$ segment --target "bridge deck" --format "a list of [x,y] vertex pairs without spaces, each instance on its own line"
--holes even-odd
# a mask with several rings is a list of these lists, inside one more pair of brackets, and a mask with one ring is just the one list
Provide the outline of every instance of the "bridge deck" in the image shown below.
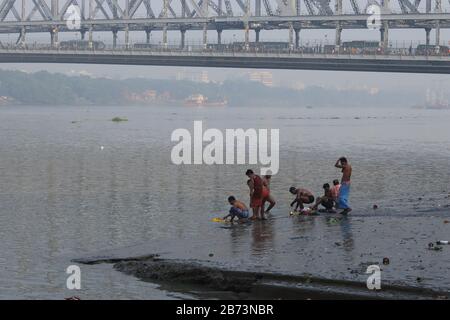
[[284,69],[322,70],[339,71],[395,72],[404,73],[419,73],[450,74],[450,57],[436,56],[367,55],[347,55],[284,53],[207,52],[195,52],[175,51],[163,52],[120,50],[85,51],[65,50],[15,50],[0,49],[0,63],[59,63],[92,64],[141,65],[204,67],[239,68]]

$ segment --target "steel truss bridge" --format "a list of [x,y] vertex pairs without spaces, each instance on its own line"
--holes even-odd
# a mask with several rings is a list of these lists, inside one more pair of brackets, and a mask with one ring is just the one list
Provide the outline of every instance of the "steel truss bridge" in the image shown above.
[[[363,71],[432,73],[450,74],[450,56],[359,55],[360,56],[340,55],[341,35],[343,29],[367,29],[368,19],[374,13],[366,11],[369,6],[376,5],[380,13],[379,25],[381,50],[389,47],[389,29],[423,29],[426,42],[440,50],[442,43],[440,36],[441,29],[450,27],[450,0],[0,0],[0,34],[18,33],[17,43],[13,46],[0,47],[0,63],[15,62],[56,63],[80,63],[146,65],[258,68]],[[222,34],[223,30],[241,30],[244,34],[245,44],[249,44],[251,31],[255,33],[255,42],[259,42],[260,32],[268,30],[286,30],[289,36],[289,51],[280,53],[246,52],[224,52],[208,50],[208,43],[222,44]],[[335,43],[337,54],[309,55],[297,50],[300,42],[300,31],[311,29],[332,29],[336,31]],[[150,33],[162,32],[162,50],[135,51],[130,44],[130,32],[145,32],[147,43],[151,41]],[[82,39],[89,44],[89,50],[60,49],[58,35],[62,32],[79,32]],[[192,30],[203,30],[203,50],[192,52],[185,49],[186,32]],[[93,37],[94,32],[112,32],[112,49],[94,50]],[[50,44],[39,49],[27,46],[28,33],[50,33]],[[168,48],[168,31],[179,31],[181,35],[179,49],[173,50]],[[123,32],[125,37],[125,48],[117,47],[118,32]],[[80,24],[76,25],[73,13],[75,7],[79,12]],[[217,39],[208,39],[211,29],[217,32]],[[432,44],[430,37],[431,30],[435,30],[435,38]]]
[[130,43],[130,31],[144,31],[150,43],[150,32],[161,31],[164,45],[168,40],[167,31],[176,30],[181,32],[181,48],[185,43],[186,30],[203,30],[203,44],[208,44],[208,30],[217,30],[217,38],[213,42],[222,43],[222,30],[242,30],[245,35],[245,41],[249,42],[249,31],[255,32],[258,43],[261,30],[288,30],[290,44],[294,47],[299,45],[300,31],[310,29],[336,29],[335,46],[341,45],[341,34],[343,29],[367,29],[367,20],[370,16],[367,12],[368,5],[376,5],[380,8],[381,20],[379,25],[381,46],[388,47],[389,29],[420,29],[425,30],[424,36],[427,44],[431,44],[430,35],[431,30],[435,30],[435,44],[441,44],[440,29],[450,27],[450,0],[0,0],[0,33],[18,33],[18,43],[25,43],[27,33],[36,33],[49,32],[52,46],[57,46],[59,32],[75,31],[68,27],[67,20],[72,6],[77,6],[80,10],[81,24],[78,30],[84,40],[86,36],[92,41],[94,32],[111,32],[113,36],[113,45],[117,43],[117,32],[124,32],[126,44]]

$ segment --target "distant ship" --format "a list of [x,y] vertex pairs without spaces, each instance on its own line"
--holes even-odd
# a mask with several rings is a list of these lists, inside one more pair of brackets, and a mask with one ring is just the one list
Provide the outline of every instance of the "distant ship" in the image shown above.
[[442,110],[448,110],[450,109],[450,105],[449,100],[445,98],[444,91],[442,90],[438,91],[429,89],[427,89],[426,97],[426,101],[424,105],[420,105],[412,107],[414,108],[419,109]]
[[205,96],[201,94],[195,94],[188,97],[188,98],[184,100],[184,104],[185,106],[196,107],[222,107],[227,106],[228,103],[227,100],[211,101]]

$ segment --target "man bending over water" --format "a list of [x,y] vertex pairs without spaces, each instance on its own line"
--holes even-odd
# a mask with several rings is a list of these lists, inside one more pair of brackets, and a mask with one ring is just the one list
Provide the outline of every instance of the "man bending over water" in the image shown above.
[[233,196],[230,196],[228,199],[229,202],[232,207],[231,207],[228,215],[223,218],[223,220],[225,220],[229,217],[231,217],[230,221],[233,221],[236,216],[240,222],[241,221],[248,218],[249,216],[249,211],[245,204],[242,202],[238,200]]
[[322,205],[328,213],[334,213],[336,212],[332,209],[335,203],[330,185],[327,183],[323,185],[324,193],[323,197],[318,197],[316,202],[314,206],[310,208],[314,211],[318,209],[319,205]]
[[345,215],[352,211],[349,205],[348,200],[350,192],[350,183],[352,171],[352,168],[347,159],[348,158],[342,157],[337,160],[335,167],[340,168],[342,172],[341,187],[340,185],[338,200],[338,205],[339,209],[344,209],[340,213]]
[[294,200],[290,205],[292,207],[295,203],[296,205],[294,211],[298,211],[298,209],[303,210],[304,208],[304,204],[313,204],[315,199],[312,193],[308,190],[303,188],[299,188],[291,187],[288,191],[297,197]]

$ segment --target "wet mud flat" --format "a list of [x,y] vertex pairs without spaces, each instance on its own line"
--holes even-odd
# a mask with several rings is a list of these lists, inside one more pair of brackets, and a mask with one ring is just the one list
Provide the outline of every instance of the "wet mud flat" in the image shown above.
[[[425,218],[421,216],[397,217],[355,215],[347,218],[337,216],[291,217],[274,216],[268,221],[245,224],[204,224],[205,232],[184,240],[166,239],[124,248],[107,250],[73,261],[86,264],[110,263],[115,270],[135,277],[140,280],[155,283],[166,291],[189,293],[195,297],[213,299],[429,299],[448,299],[450,295],[450,246],[441,246],[439,250],[427,248],[429,241],[449,235],[449,224],[442,221],[446,219],[439,215]],[[379,265],[381,272],[381,290],[368,290],[367,285],[367,268],[371,265]],[[387,264],[383,264],[384,258],[388,258]]]

